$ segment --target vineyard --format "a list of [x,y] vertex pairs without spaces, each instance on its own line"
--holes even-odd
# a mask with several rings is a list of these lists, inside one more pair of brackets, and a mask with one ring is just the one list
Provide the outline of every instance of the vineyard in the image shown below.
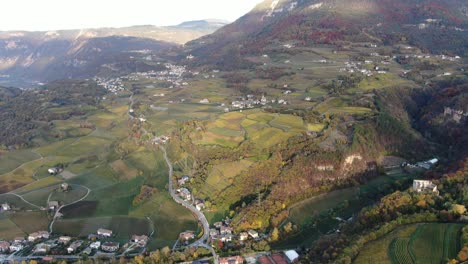
[[392,242],[390,246],[390,253],[392,261],[392,262],[397,263],[413,263],[413,261],[412,257],[409,253],[408,249],[409,239],[407,238],[397,238],[392,241]]
[[392,263],[399,264],[415,263],[416,264],[423,263],[431,264],[429,263],[437,264],[446,263],[448,259],[456,258],[455,257],[460,248],[459,240],[460,232],[462,225],[452,224],[438,224],[437,223],[420,225],[413,233],[410,238],[395,238],[391,243],[389,247],[389,253]]

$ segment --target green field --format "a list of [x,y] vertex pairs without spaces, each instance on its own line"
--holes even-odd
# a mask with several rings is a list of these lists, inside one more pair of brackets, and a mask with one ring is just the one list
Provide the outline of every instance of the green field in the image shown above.
[[6,152],[4,153],[0,152],[0,175],[4,174],[13,170],[25,163],[34,160],[41,158],[37,154],[30,150],[19,150],[17,151],[10,152]]
[[350,200],[356,197],[359,192],[359,188],[348,188],[350,189],[339,190],[335,191],[306,200],[303,202],[296,205],[290,209],[290,219],[295,223],[302,225],[309,223],[313,218],[321,212],[335,207],[347,200]]
[[49,220],[45,211],[40,211],[38,212],[20,212],[12,214],[9,218],[13,223],[25,233],[29,234],[34,232],[43,230],[46,231],[48,230]]
[[291,137],[307,131],[307,127],[301,117],[292,115],[268,113],[256,109],[239,112],[232,112],[220,115],[214,122],[207,122],[206,131],[202,132],[198,135],[193,137],[196,144],[203,145],[218,145],[226,147],[233,148],[246,140],[253,142],[258,148],[268,148],[285,141]]
[[16,237],[23,237],[25,236],[25,232],[19,228],[16,224],[9,219],[7,218],[2,218],[4,219],[0,219],[0,239],[4,240],[8,240],[13,239]]
[[[378,263],[387,264],[391,264],[392,260],[389,254],[390,247],[401,247],[406,245],[403,243],[408,243],[412,233],[417,229],[418,225],[408,225],[399,228],[388,234],[387,235],[369,243],[362,249],[357,257],[354,262],[356,264]],[[400,258],[405,258],[411,260],[409,253],[400,254]],[[398,237],[398,244],[394,243]]]
[[433,263],[436,264],[447,263],[447,260],[455,258],[460,249],[460,231],[463,226],[462,224],[453,224],[431,223],[429,224],[417,224],[409,225],[399,228],[383,237],[369,243],[363,248],[354,263],[358,264],[371,263],[377,263],[374,261],[379,261],[378,263],[398,264],[425,263],[429,264]]

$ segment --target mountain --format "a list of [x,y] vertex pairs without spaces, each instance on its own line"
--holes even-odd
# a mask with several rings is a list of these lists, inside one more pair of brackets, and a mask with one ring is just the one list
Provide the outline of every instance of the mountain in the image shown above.
[[0,32],[0,73],[6,80],[6,84],[17,84],[17,80],[28,81],[45,82],[58,79],[79,78],[90,78],[100,74],[112,74],[112,72],[123,74],[127,72],[151,68],[151,56],[162,50],[170,48],[210,33],[226,23],[214,20],[202,20],[198,21],[186,22],[176,26],[163,27],[149,26],[137,26],[122,28],[110,28],[54,31],[44,32],[26,32],[22,31]]
[[213,31],[218,29],[229,24],[229,22],[224,20],[208,19],[210,20],[202,20],[190,21],[184,22],[176,26],[175,27],[175,28],[184,29],[194,29],[203,30],[201,29],[209,30],[213,30]]
[[283,44],[289,44],[297,46],[306,46],[324,44],[344,45],[348,42],[369,42],[388,45],[395,44],[411,45],[435,53],[448,53],[466,56],[468,43],[468,4],[461,0],[417,0],[413,1],[395,0],[266,0],[258,5],[250,12],[233,23],[226,26],[212,34],[187,43],[184,51],[186,55],[191,54],[197,58],[193,64],[206,64],[215,63],[219,66],[232,66],[233,56],[264,52],[279,47]]

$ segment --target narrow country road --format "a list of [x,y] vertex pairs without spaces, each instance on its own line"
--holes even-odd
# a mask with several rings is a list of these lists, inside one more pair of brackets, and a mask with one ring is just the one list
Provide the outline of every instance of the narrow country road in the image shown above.
[[[69,186],[77,186],[85,188],[87,191],[87,193],[81,198],[71,203],[60,206],[56,211],[53,217],[52,221],[49,226],[49,232],[52,233],[53,233],[53,226],[55,222],[56,219],[58,218],[60,210],[64,208],[65,207],[75,204],[82,201],[87,198],[91,191],[92,190],[87,187],[82,185],[76,185],[72,184]],[[51,194],[49,197],[50,198]]]
[[197,217],[203,228],[203,236],[193,243],[188,246],[195,247],[203,247],[209,250],[212,254],[214,259],[214,263],[217,264],[219,263],[217,254],[213,248],[207,243],[209,236],[209,230],[210,232],[209,223],[204,214],[196,209],[193,205],[183,200],[183,199],[176,195],[172,180],[173,172],[173,165],[168,157],[166,149],[160,145],[160,149],[163,151],[164,157],[169,169],[169,190],[170,194],[174,201],[183,206],[192,212]]

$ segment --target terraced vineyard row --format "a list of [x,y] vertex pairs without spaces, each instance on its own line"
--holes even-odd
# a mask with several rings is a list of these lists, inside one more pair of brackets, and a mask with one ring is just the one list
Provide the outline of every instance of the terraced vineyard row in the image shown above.
[[414,263],[413,259],[409,253],[408,247],[409,243],[409,239],[407,238],[398,238],[393,240],[390,246],[390,254],[392,262],[395,263],[401,264]]
[[462,225],[454,224],[440,224],[435,223],[420,225],[413,233],[410,238],[395,238],[391,243],[389,247],[389,255],[392,263],[399,264],[437,264],[446,263],[448,259],[455,258],[460,248],[459,238]]

